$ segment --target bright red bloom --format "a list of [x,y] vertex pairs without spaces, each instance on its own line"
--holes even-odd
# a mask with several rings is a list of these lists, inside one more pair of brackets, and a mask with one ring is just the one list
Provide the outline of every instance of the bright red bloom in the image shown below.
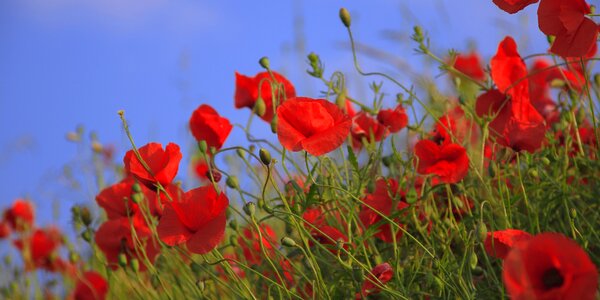
[[361,111],[356,115],[352,118],[351,135],[352,133],[353,143],[358,146],[362,145],[363,137],[367,141],[372,143],[380,141],[386,138],[389,133],[388,127],[378,121],[365,112]]
[[484,243],[484,247],[486,251],[489,256],[498,258],[503,259],[507,256],[510,251],[518,242],[525,241],[531,238],[531,234],[521,230],[513,229],[507,229],[487,233],[487,237]]
[[584,16],[590,13],[590,6],[583,0],[542,0],[538,8],[538,22],[540,30],[547,35],[552,35],[556,37],[550,50],[551,52],[564,57],[578,57],[585,56],[596,42],[598,31],[598,26],[594,21]]
[[[105,255],[109,265],[115,270],[118,265],[118,258],[119,254],[124,254],[128,260],[135,258],[140,261],[140,270],[146,269],[144,262],[142,247],[149,261],[153,262],[159,251],[158,245],[152,237],[152,231],[149,229],[141,215],[137,214],[129,218],[123,218],[108,220],[100,226],[95,235],[95,241],[97,245]],[[137,238],[135,241],[132,232],[132,227],[135,231]]]
[[381,289],[380,286],[385,284],[393,278],[394,273],[390,265],[386,262],[378,265],[372,269],[370,273],[367,275],[365,280],[361,288],[361,293],[356,295],[356,299],[365,299],[368,295],[373,294],[379,293]]
[[[387,221],[383,221],[384,219],[381,215],[389,217],[396,214],[399,211],[403,210],[409,206],[404,200],[403,193],[401,192],[397,181],[393,179],[387,179],[381,178],[376,181],[375,191],[371,194],[367,194],[362,201],[365,203],[361,206],[361,210],[359,214],[359,218],[367,230],[373,226],[377,226],[374,236],[387,243],[393,243],[394,239],[393,232],[396,232],[395,240],[397,241],[403,236],[403,231],[394,227]],[[393,221],[398,225],[399,219],[394,217]]]
[[202,104],[193,112],[189,122],[190,129],[196,140],[199,141],[204,140],[209,147],[213,147],[217,149],[220,149],[233,128],[229,120],[220,116],[210,105]]
[[29,271],[37,268],[41,268],[50,271],[62,271],[62,263],[57,255],[58,248],[62,242],[62,236],[58,229],[54,228],[50,228],[46,229],[37,229],[30,235],[14,241],[14,245],[21,251],[25,262],[25,269]]
[[377,120],[382,124],[388,128],[391,133],[397,133],[408,125],[408,117],[405,110],[401,105],[397,105],[395,109],[384,109],[380,110],[377,116]]
[[334,150],[340,146],[349,134],[352,123],[352,119],[341,110],[334,104],[322,99],[315,99],[299,97],[289,99],[277,108],[278,124],[277,134],[280,142],[285,149],[292,151],[297,151],[304,150],[315,156],[323,155]]
[[417,167],[417,172],[424,175],[435,175],[432,179],[431,184],[436,185],[440,183],[456,183],[460,181],[467,175],[469,167],[469,159],[465,150],[461,145],[450,143],[439,145],[432,141],[428,140],[420,140],[415,146],[414,150],[415,154],[418,159],[416,163]]
[[[276,72],[272,71],[274,81],[269,72],[263,72],[259,73],[253,77],[242,75],[236,72],[235,107],[238,108],[246,107],[253,109],[256,102],[259,97],[259,93],[264,102],[266,109],[264,114],[261,118],[270,123],[275,113],[273,103],[273,94],[278,101],[276,105],[280,104],[288,98],[292,98],[296,96],[295,87],[285,77]],[[272,90],[272,86],[275,86],[275,91]]]
[[[133,187],[136,182],[132,177],[127,177],[121,181],[104,189],[96,197],[96,203],[106,211],[108,219],[114,219],[128,217],[139,212],[140,209],[138,205],[132,201],[135,193]],[[152,191],[143,185],[139,185],[142,192],[137,197],[141,196],[141,200],[145,202],[151,214],[155,216],[160,216],[162,212],[162,207],[159,200],[156,196],[156,192]]]
[[11,233],[11,228],[9,224],[5,221],[0,221],[0,239],[2,239],[8,237]]
[[270,226],[263,223],[260,227],[262,239],[259,238],[259,235],[253,227],[247,227],[243,229],[242,236],[238,236],[238,242],[242,248],[244,256],[249,265],[260,265],[263,258],[263,252],[261,248],[261,243],[267,253],[273,252],[277,244],[276,241],[277,238],[274,231]]
[[571,299],[594,300],[598,287],[598,273],[596,267],[585,252],[578,244],[561,234],[555,233],[543,233],[533,237],[527,241],[519,244],[508,254],[503,263],[503,278],[506,289],[512,299]]
[[[337,242],[340,241],[344,243],[344,249],[347,249],[348,237],[335,227],[329,225],[321,208],[308,208],[303,214],[303,219],[310,224],[305,224],[305,226],[315,240],[326,247],[332,253],[337,253]],[[312,239],[311,242],[310,240],[312,247]]]
[[472,50],[469,54],[458,54],[455,59],[454,68],[468,76],[476,80],[483,81],[486,79],[486,74],[480,57],[478,53]]
[[173,143],[169,143],[164,150],[160,143],[150,143],[138,149],[140,155],[151,171],[149,172],[136,156],[133,150],[130,150],[125,154],[124,161],[126,173],[131,174],[148,186],[153,188],[153,184],[158,183],[164,186],[169,185],[176,176],[182,156],[179,146]]
[[74,291],[73,296],[74,300],[102,300],[106,299],[106,295],[108,292],[108,283],[105,278],[96,272],[92,271],[88,271],[83,274],[83,277],[78,280]]
[[475,143],[479,135],[478,127],[476,123],[467,118],[464,112],[460,106],[455,106],[455,107],[439,118],[435,125],[433,132],[433,139],[437,144],[448,143],[455,141],[460,144],[470,141],[470,142]]
[[34,209],[32,203],[28,201],[22,199],[18,199],[14,201],[12,206],[4,211],[4,221],[10,225],[13,230],[19,231],[23,231],[29,229],[33,226],[34,218]]
[[496,54],[492,59],[491,64],[492,70],[491,75],[498,89],[490,90],[478,97],[476,104],[476,112],[480,117],[487,116],[494,117],[489,126],[491,136],[500,144],[506,147],[510,147],[516,151],[524,150],[533,153],[540,148],[545,137],[546,126],[543,118],[532,105],[530,101],[526,67],[517,50],[516,42],[510,37],[506,37],[500,44]]
[[501,9],[511,14],[513,14],[523,9],[527,6],[534,3],[538,2],[538,0],[493,0],[494,3]]
[[186,243],[188,250],[193,253],[203,254],[209,252],[223,240],[226,223],[226,210],[229,205],[229,200],[223,192],[218,193],[212,184],[191,190],[184,194],[182,200],[178,202],[172,202],[167,205],[157,227],[157,231],[161,240],[168,245],[174,246],[182,243]]

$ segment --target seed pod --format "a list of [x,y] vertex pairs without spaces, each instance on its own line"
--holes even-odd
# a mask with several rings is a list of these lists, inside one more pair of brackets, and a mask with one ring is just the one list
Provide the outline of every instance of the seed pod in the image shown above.
[[259,156],[261,160],[261,162],[267,166],[271,163],[271,157],[270,153],[267,149],[263,148],[262,147],[259,151]]
[[347,9],[345,8],[341,8],[339,12],[339,16],[341,20],[345,27],[349,28],[351,24],[351,18],[349,13]]
[[268,70],[270,67],[270,62],[268,57],[265,56],[260,58],[259,63],[263,68]]

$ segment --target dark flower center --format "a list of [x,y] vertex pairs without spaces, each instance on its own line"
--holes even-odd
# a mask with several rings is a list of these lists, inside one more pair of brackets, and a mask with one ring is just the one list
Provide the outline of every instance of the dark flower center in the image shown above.
[[559,270],[555,268],[551,268],[546,271],[542,274],[542,283],[545,289],[551,289],[559,287],[563,284],[564,280]]

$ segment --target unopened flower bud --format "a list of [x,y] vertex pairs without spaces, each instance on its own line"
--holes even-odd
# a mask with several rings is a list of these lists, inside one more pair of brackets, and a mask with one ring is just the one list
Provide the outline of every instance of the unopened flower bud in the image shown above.
[[239,187],[239,183],[237,177],[232,175],[232,176],[227,177],[226,181],[226,185],[230,188],[234,189],[238,189]]
[[290,247],[294,247],[296,246],[296,242],[291,238],[286,236],[281,239],[281,243],[283,246]]
[[134,193],[133,195],[132,193],[131,199],[133,203],[137,204],[142,202],[144,198],[144,194],[142,193]]
[[319,59],[318,55],[313,52],[309,53],[307,57],[308,59],[311,64],[315,64],[318,63]]
[[351,24],[351,19],[350,14],[346,8],[341,8],[339,12],[339,16],[341,20],[345,27],[349,28]]
[[132,258],[130,262],[131,267],[134,272],[136,273],[138,272],[140,268],[140,264],[138,259],[136,258]]
[[470,262],[469,260],[470,266],[472,270],[476,268],[478,263],[478,259],[475,253],[472,253],[470,257]]
[[140,184],[136,182],[132,186],[132,191],[136,193],[138,193],[142,192],[142,188]]
[[254,202],[249,202],[244,205],[243,209],[247,216],[253,217],[255,213],[256,209],[256,206]]
[[408,191],[405,198],[406,198],[406,202],[409,204],[413,204],[417,202],[418,196],[416,189],[413,187],[411,187]]
[[88,228],[81,233],[81,237],[82,237],[84,241],[89,242],[87,243],[91,242],[93,233],[91,229],[89,228]]
[[208,146],[206,141],[204,140],[202,140],[198,142],[198,146],[199,150],[203,153],[207,153],[208,149]]
[[80,217],[82,222],[85,226],[89,226],[92,222],[93,220],[93,218],[89,209],[90,208],[85,207],[81,207],[80,213]]
[[542,163],[547,166],[550,165],[551,161],[546,157],[542,157],[541,160]]
[[254,105],[254,110],[258,116],[264,116],[266,112],[266,105],[262,97],[263,96],[259,96]]
[[268,70],[270,67],[270,62],[268,58],[268,57],[264,56],[266,57],[261,57],[259,61],[260,66]]
[[278,121],[277,115],[274,115],[270,123],[270,125],[272,133],[277,133]]
[[482,222],[478,224],[476,228],[478,241],[481,243],[483,243],[487,238],[487,234],[488,232],[487,227],[485,223]]
[[123,268],[127,266],[127,256],[123,253],[119,253],[118,258],[118,264]]
[[271,162],[271,157],[270,153],[267,149],[263,148],[262,147],[259,151],[259,156],[261,160],[262,163],[268,166]]
[[246,155],[244,150],[240,148],[236,149],[236,151],[237,155],[241,158],[244,158],[245,156]]

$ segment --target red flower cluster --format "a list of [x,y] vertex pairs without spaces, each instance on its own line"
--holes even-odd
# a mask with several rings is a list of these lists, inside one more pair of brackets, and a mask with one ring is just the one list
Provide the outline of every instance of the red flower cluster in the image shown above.
[[484,81],[486,78],[486,74],[484,68],[483,70],[481,59],[478,53],[472,50],[469,54],[458,54],[455,59],[453,66],[454,68],[473,79],[480,81]]
[[421,140],[415,145],[414,152],[417,158],[416,165],[418,173],[425,175],[434,175],[430,184],[435,185],[442,183],[456,183],[460,181],[467,175],[469,167],[469,160],[465,148],[457,144],[449,143],[438,144],[430,140]]
[[511,37],[507,37],[500,43],[496,55],[492,58],[491,65],[492,71],[491,75],[498,88],[489,91],[478,97],[476,104],[476,112],[480,117],[487,116],[493,118],[489,125],[490,135],[500,144],[518,151],[524,150],[533,153],[540,148],[544,139],[546,128],[543,118],[533,106],[530,101],[528,80],[526,80],[527,69],[517,50],[516,44]]
[[365,280],[361,288],[360,294],[357,294],[355,298],[358,299],[365,299],[369,295],[373,294],[377,294],[381,290],[380,286],[385,285],[389,281],[390,281],[394,274],[393,270],[390,265],[386,262],[378,265],[373,268],[368,275]]
[[0,223],[4,224],[9,225],[11,229],[20,232],[27,230],[32,228],[34,220],[34,213],[32,204],[28,201],[22,199],[18,199],[14,201],[12,206],[4,211],[3,219]]
[[277,108],[278,125],[277,130],[278,138],[283,147],[291,151],[295,151],[306,150],[310,155],[319,156],[325,154],[334,150],[342,144],[348,135],[353,121],[334,104],[322,99],[315,99],[299,97],[289,99]]
[[[262,72],[257,74],[253,77],[242,75],[236,72],[235,75],[236,79],[235,88],[235,108],[247,107],[253,110],[258,99],[262,100],[264,104],[264,114],[259,116],[267,122],[271,122],[274,115],[276,107],[287,99],[292,98],[296,96],[295,87],[285,77],[276,72],[273,71],[269,72]],[[277,101],[277,103],[272,102]]]
[[484,247],[489,256],[498,258],[503,259],[507,256],[510,251],[518,242],[530,239],[531,235],[525,231],[514,229],[507,229],[505,230],[495,231],[491,233],[488,232],[487,237],[484,243]]
[[96,272],[92,271],[89,271],[84,273],[82,277],[77,281],[75,289],[73,293],[73,300],[105,300],[108,292],[108,283],[104,277]]

